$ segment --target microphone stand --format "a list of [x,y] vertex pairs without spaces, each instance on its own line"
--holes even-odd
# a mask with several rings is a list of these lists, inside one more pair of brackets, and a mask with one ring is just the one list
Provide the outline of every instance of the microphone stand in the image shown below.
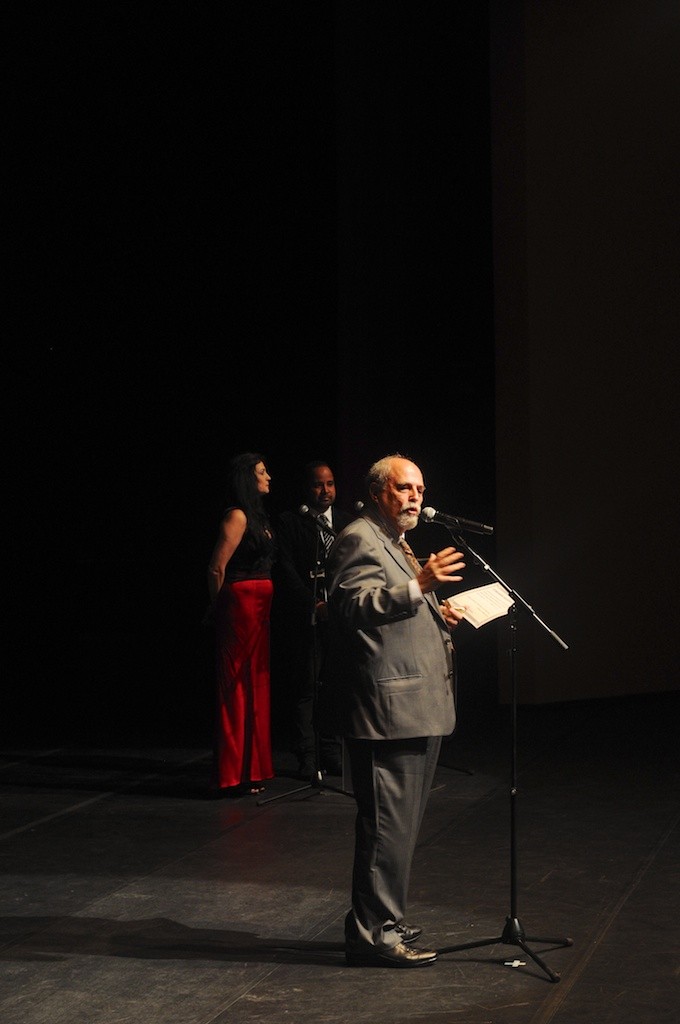
[[[527,942],[537,942],[556,947],[565,947],[573,945],[573,938],[542,938],[534,936],[527,936],[518,916],[517,907],[517,859],[516,836],[517,762],[517,685],[516,681],[517,627],[517,606],[521,605],[535,620],[566,651],[569,646],[540,619],[532,607],[492,569],[488,563],[470,546],[462,536],[449,528],[450,533],[458,545],[471,555],[474,560],[501,585],[513,600],[511,610],[511,633],[510,656],[512,737],[510,796],[510,909],[502,933],[496,937],[439,948],[438,953],[447,953],[502,943],[517,946],[545,972],[552,982],[559,982],[560,975],[551,970],[541,958],[528,946]],[[520,961],[506,962],[505,966],[521,966]]]
[[[311,624],[313,633],[312,638],[313,705],[312,718],[314,725],[314,746],[315,770],[310,783],[289,792],[256,801],[259,807],[286,797],[291,797],[303,792],[309,791],[308,796],[322,795],[325,789],[352,797],[353,793],[329,785],[323,781],[323,774],[320,764],[320,740],[317,724],[317,715],[319,680],[318,625],[316,607],[318,601],[326,598],[325,588],[319,596],[319,579],[326,576],[322,569],[325,564],[325,545],[323,545],[323,558],[322,553],[321,535],[324,531],[327,535],[336,536],[324,522],[315,517],[316,533],[315,568],[313,575],[312,604]],[[343,747],[343,780],[344,778],[344,745]]]

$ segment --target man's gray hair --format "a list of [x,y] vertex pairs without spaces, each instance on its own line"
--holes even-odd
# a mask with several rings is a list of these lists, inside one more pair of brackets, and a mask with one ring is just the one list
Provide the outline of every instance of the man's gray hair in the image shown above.
[[369,496],[384,491],[391,473],[393,459],[403,459],[407,461],[412,461],[410,457],[397,452],[383,457],[371,466],[365,478],[366,492]]

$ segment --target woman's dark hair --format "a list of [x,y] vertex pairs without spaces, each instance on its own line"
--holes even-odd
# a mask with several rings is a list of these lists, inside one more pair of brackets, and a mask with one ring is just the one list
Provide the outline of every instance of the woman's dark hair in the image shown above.
[[266,461],[263,456],[256,452],[243,452],[232,457],[229,463],[227,484],[224,502],[224,510],[234,507],[242,508],[248,520],[248,531],[256,541],[271,537],[271,529],[254,470],[258,463]]

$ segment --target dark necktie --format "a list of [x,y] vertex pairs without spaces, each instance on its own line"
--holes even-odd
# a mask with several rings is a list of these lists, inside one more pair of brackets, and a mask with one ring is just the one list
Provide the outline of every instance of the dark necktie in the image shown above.
[[400,538],[399,544],[403,551],[407,561],[413,571],[415,576],[418,576],[421,570],[421,566],[416,557],[413,551],[404,538]]

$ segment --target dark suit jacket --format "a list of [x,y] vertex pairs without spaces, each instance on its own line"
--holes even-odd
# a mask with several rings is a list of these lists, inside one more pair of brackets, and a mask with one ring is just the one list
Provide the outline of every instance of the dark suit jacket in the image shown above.
[[439,611],[436,595],[427,595],[424,602],[415,606],[410,600],[408,582],[412,575],[398,542],[392,540],[369,512],[365,512],[346,527],[336,539],[327,560],[326,569],[329,594],[329,638],[321,672],[325,724],[342,736],[371,739],[392,739],[451,734],[455,726],[454,687],[454,652],[449,630]]
[[[326,553],[322,540],[317,549],[317,539],[321,532],[310,517],[297,511],[285,510],[278,518],[275,524],[278,547],[278,554],[274,573],[275,595],[278,613],[287,619],[309,621],[313,603],[313,580],[312,573],[317,567],[317,554],[321,563],[320,568],[322,574],[318,580],[317,599],[325,597],[325,571]],[[336,534],[352,520],[350,515],[332,505],[331,512],[332,526]]]

